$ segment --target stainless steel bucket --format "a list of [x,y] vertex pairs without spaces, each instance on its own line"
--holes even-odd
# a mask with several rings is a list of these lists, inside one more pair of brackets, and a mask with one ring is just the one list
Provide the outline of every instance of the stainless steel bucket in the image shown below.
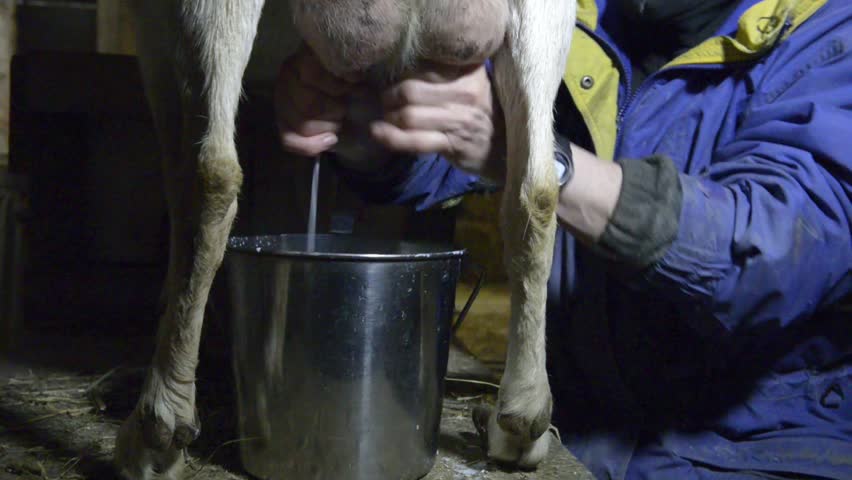
[[312,252],[306,235],[231,238],[225,260],[233,310],[234,362],[238,394],[242,461],[247,471],[258,478],[274,480],[407,480],[425,476],[433,466],[436,453],[456,284],[464,251],[442,246],[319,234]]

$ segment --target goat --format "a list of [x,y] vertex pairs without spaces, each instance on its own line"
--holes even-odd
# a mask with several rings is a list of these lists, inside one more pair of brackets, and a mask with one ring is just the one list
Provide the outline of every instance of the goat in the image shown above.
[[[342,75],[380,69],[384,83],[415,69],[422,60],[471,65],[492,57],[496,92],[507,122],[507,174],[501,220],[511,295],[511,316],[506,366],[497,407],[487,422],[488,455],[493,459],[533,469],[547,454],[552,403],[545,365],[545,300],[556,225],[557,187],[553,164],[553,103],[567,60],[576,8],[573,0],[294,0],[270,0],[263,15],[273,13],[280,22],[275,28],[295,30],[331,72]],[[195,376],[204,309],[213,278],[223,258],[229,232],[235,216],[242,175],[235,145],[235,121],[244,73],[251,56],[265,0],[136,0],[137,48],[147,96],[163,152],[164,181],[171,224],[168,271],[164,287],[166,307],[159,324],[156,348],[138,403],[119,430],[114,458],[120,474],[128,480],[179,477],[184,448],[195,439],[200,429],[195,407]],[[282,45],[259,44],[255,54],[270,48],[287,49]]]

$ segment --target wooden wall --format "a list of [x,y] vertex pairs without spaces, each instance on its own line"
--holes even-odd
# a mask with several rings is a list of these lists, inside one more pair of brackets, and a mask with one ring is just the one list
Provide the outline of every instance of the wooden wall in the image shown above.
[[135,55],[136,51],[135,26],[129,0],[97,0],[97,53]]
[[11,58],[15,50],[16,29],[15,24],[15,10],[16,0],[0,0],[0,168],[5,167],[7,162],[8,148],[9,116],[9,98]]

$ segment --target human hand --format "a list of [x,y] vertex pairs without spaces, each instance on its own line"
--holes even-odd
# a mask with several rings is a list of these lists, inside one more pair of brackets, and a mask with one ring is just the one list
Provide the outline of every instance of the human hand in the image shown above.
[[375,121],[371,124],[371,133],[378,142],[390,150],[415,154],[439,153],[463,170],[502,179],[503,161],[501,153],[504,149],[503,122],[498,103],[493,98],[491,84],[484,66],[467,68],[440,66],[397,83],[384,91],[381,99],[385,113],[382,119]]
[[304,47],[283,63],[280,69],[274,92],[274,104],[280,138],[283,148],[292,153],[305,156],[315,156],[334,147],[338,141],[338,135],[347,112],[347,96],[355,86],[354,79],[345,80],[337,77],[326,70],[310,49]]

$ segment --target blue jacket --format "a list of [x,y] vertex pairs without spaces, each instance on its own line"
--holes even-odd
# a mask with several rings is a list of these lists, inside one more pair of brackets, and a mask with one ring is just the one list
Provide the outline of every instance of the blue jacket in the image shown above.
[[[852,292],[850,221],[852,214],[852,1],[745,0],[718,34],[647,78],[635,94],[629,93],[630,64],[613,39],[619,26],[606,1],[581,1],[578,26],[565,84],[584,122],[591,150],[625,163],[654,154],[666,154],[678,167],[683,194],[678,234],[662,258],[648,269],[626,277],[607,274],[607,263],[578,244],[565,231],[558,231],[548,297],[548,368],[555,400],[554,423],[560,428],[565,445],[600,479],[705,479],[780,478],[784,474],[808,478],[852,479],[852,311],[839,300]],[[414,204],[421,210],[482,188],[479,180],[434,155],[419,157],[408,174],[386,188],[383,200]],[[610,92],[581,91],[576,80],[586,66]],[[557,123],[557,128],[570,138],[576,127]],[[616,75],[616,82],[600,81],[606,75]]]

